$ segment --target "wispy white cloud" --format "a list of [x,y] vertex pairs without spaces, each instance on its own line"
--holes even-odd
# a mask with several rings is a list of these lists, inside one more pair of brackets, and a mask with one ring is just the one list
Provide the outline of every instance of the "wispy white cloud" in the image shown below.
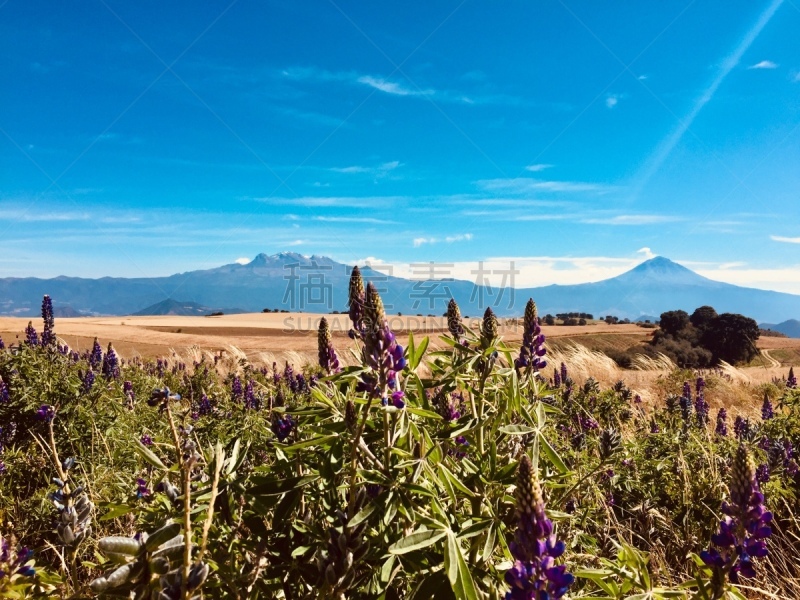
[[457,234],[444,237],[443,239],[434,237],[418,237],[413,239],[412,242],[414,247],[419,247],[425,245],[430,245],[442,242],[442,241],[449,244],[452,243],[466,241],[471,241],[474,237],[472,233],[467,233],[463,234]]
[[615,107],[618,103],[620,98],[618,95],[608,94],[605,99],[605,104],[607,108],[611,109]]
[[610,217],[606,217],[583,219],[581,222],[589,224],[629,226],[648,225],[679,221],[681,218],[673,216],[650,214],[631,214],[629,215],[618,215]]
[[775,62],[768,60],[763,60],[759,62],[752,65],[747,68],[753,70],[767,69],[769,70],[778,68],[778,66]]
[[314,216],[313,219],[315,221],[335,223],[354,223],[387,225],[396,224],[396,221],[387,220],[369,217],[346,217],[324,216]]
[[536,164],[529,165],[525,167],[525,170],[532,172],[540,172],[546,169],[551,168],[555,165],[550,164],[538,163]]
[[357,82],[368,86],[388,94],[402,96],[422,96],[435,94],[434,90],[427,89],[427,90],[414,89],[405,86],[397,82],[390,81],[383,78],[365,75],[358,78]]
[[241,265],[245,265],[250,263],[252,259],[245,257],[240,257],[242,258],[237,258],[234,262]]
[[800,244],[800,237],[787,237],[774,235],[770,235],[770,239],[777,242],[796,244]]
[[306,243],[304,240],[298,239],[296,240],[291,241],[286,245],[294,247],[302,245]]
[[645,259],[650,259],[655,257],[656,256],[649,247],[644,247],[637,250],[637,254],[641,254]]
[[356,165],[345,167],[338,167],[330,168],[329,170],[336,173],[347,174],[369,174],[378,177],[382,177],[403,166],[403,164],[396,160],[394,160],[375,166],[368,166]]
[[502,191],[510,193],[528,193],[540,191],[557,192],[605,192],[616,189],[612,186],[596,183],[567,181],[543,180],[522,177],[518,178],[499,178],[476,181],[477,186],[486,191]]

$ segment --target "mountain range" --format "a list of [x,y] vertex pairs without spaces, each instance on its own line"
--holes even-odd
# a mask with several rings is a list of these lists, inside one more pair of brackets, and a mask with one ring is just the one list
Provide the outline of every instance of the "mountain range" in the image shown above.
[[[29,278],[0,278],[0,315],[33,316],[38,314],[42,296],[48,293],[61,313],[88,315],[180,314],[180,307],[191,307],[188,314],[205,314],[225,311],[224,307],[238,307],[227,312],[259,312],[266,308],[323,313],[346,310],[348,283],[352,267],[322,256],[285,252],[273,255],[260,254],[247,264],[232,263],[215,268],[152,278],[107,278],[91,279],[61,276],[51,279]],[[668,310],[682,309],[691,312],[701,305],[711,305],[719,312],[737,312],[763,322],[777,323],[800,316],[800,295],[746,288],[708,279],[664,257],[655,257],[616,277],[597,282],[572,285],[554,285],[532,288],[492,288],[461,280],[412,280],[386,275],[369,267],[361,269],[365,279],[373,281],[379,290],[389,313],[442,315],[450,298],[456,298],[464,315],[480,316],[488,305],[500,316],[519,316],[529,296],[535,299],[541,313],[587,312],[599,316],[611,315],[628,319],[652,318]]]
[[788,337],[793,338],[800,338],[800,322],[796,319],[790,319],[777,324],[766,323],[762,323],[758,326],[763,329],[775,331],[782,333]]

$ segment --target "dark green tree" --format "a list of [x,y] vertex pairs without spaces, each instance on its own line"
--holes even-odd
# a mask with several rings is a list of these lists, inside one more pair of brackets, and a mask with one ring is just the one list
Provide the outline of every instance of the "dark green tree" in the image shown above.
[[714,318],[706,327],[703,337],[703,343],[713,354],[715,361],[722,360],[732,364],[739,362],[748,362],[760,353],[755,345],[759,335],[759,329],[756,321],[740,314],[728,313],[723,313]]

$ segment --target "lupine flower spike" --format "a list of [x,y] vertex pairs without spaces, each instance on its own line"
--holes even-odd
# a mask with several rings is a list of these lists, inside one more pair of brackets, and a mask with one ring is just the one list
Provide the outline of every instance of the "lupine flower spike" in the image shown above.
[[484,314],[481,326],[481,344],[484,349],[489,348],[494,342],[498,336],[498,321],[490,306],[487,308]]
[[517,488],[515,492],[517,527],[514,539],[508,546],[515,560],[514,564],[505,574],[506,583],[512,588],[506,593],[506,600],[556,600],[562,598],[574,581],[574,576],[566,571],[566,567],[562,565],[556,566],[553,561],[562,555],[566,547],[564,541],[558,541],[553,533],[553,523],[546,517],[542,492],[536,471],[527,455],[523,455],[518,468]]
[[794,374],[793,367],[790,367],[786,383],[786,387],[792,389],[797,389],[797,380]]
[[772,519],[772,513],[767,511],[764,505],[764,496],[759,490],[753,458],[744,446],[740,444],[733,459],[729,492],[730,502],[723,503],[721,511],[726,516],[721,520],[718,533],[712,536],[712,544],[710,549],[701,553],[701,558],[713,571],[712,582],[712,598],[717,599],[723,596],[727,580],[735,584],[739,582],[740,577],[749,578],[755,577],[753,558],[764,558],[768,553],[766,543],[771,534],[770,523]]
[[397,343],[387,321],[382,301],[378,292],[371,282],[366,288],[365,321],[368,325],[365,329],[365,363],[373,370],[373,374],[368,374],[364,376],[360,390],[370,392],[375,398],[380,397],[383,403],[387,404],[391,401],[392,405],[399,409],[404,407],[404,393],[400,390],[397,374],[405,368],[406,364],[403,347]]
[[715,433],[719,436],[724,437],[728,436],[727,413],[726,408],[720,408],[717,414]]
[[774,416],[774,409],[768,394],[765,393],[761,411],[762,419],[764,421],[771,420]]
[[546,366],[546,362],[543,358],[546,354],[546,350],[544,346],[545,336],[541,333],[536,304],[531,298],[527,303],[524,318],[523,338],[519,356],[515,361],[515,367],[519,371],[530,367],[535,372],[542,370]]
[[462,344],[464,343],[464,329],[460,309],[455,300],[451,298],[448,304],[446,315],[447,319],[448,329],[453,339]]
[[55,344],[56,338],[54,331],[54,318],[52,302],[49,295],[44,295],[42,302],[41,312],[44,326],[41,341],[43,346],[50,346]]
[[[363,279],[359,267],[354,265],[349,282],[348,299],[349,314],[353,327],[349,332],[350,338],[364,338],[364,314],[365,310],[366,296]],[[376,325],[372,324],[373,328]]]
[[330,330],[327,319],[323,316],[320,321],[318,333],[318,356],[320,366],[329,374],[338,373],[340,370],[340,365],[338,357],[334,347]]

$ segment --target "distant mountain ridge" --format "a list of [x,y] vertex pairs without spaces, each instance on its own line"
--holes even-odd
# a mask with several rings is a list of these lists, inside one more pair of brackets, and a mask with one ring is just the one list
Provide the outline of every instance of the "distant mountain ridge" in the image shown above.
[[779,332],[791,338],[800,338],[800,320],[794,319],[790,319],[778,324],[763,323],[758,326],[761,328]]
[[[38,314],[42,295],[49,294],[56,304],[72,314],[123,315],[166,309],[157,305],[168,299],[186,299],[179,304],[196,304],[198,308],[236,306],[242,311],[259,312],[264,308],[323,313],[346,310],[348,283],[352,267],[320,255],[304,256],[292,251],[272,255],[260,254],[247,264],[233,263],[210,269],[193,271],[158,278],[113,278],[88,279],[62,276],[51,279],[27,278],[0,278],[0,315],[31,316]],[[451,296],[455,298],[465,315],[480,316],[488,305],[500,316],[519,316],[526,301],[530,296],[536,300],[540,313],[590,312],[596,316],[612,315],[629,319],[648,318],[668,310],[682,309],[690,312],[701,305],[711,305],[719,312],[734,312],[747,315],[759,321],[780,323],[800,316],[800,296],[737,286],[708,279],[664,257],[655,257],[616,277],[593,283],[516,289],[479,286],[464,280],[410,280],[391,276],[369,267],[362,268],[365,279],[373,281],[378,288],[389,313],[442,315]]]
[[184,301],[178,301],[168,297],[167,299],[147,307],[133,314],[132,316],[166,316],[170,315],[183,316],[207,316],[215,313],[234,314],[248,312],[244,310],[235,308],[223,309],[206,307],[194,302]]

